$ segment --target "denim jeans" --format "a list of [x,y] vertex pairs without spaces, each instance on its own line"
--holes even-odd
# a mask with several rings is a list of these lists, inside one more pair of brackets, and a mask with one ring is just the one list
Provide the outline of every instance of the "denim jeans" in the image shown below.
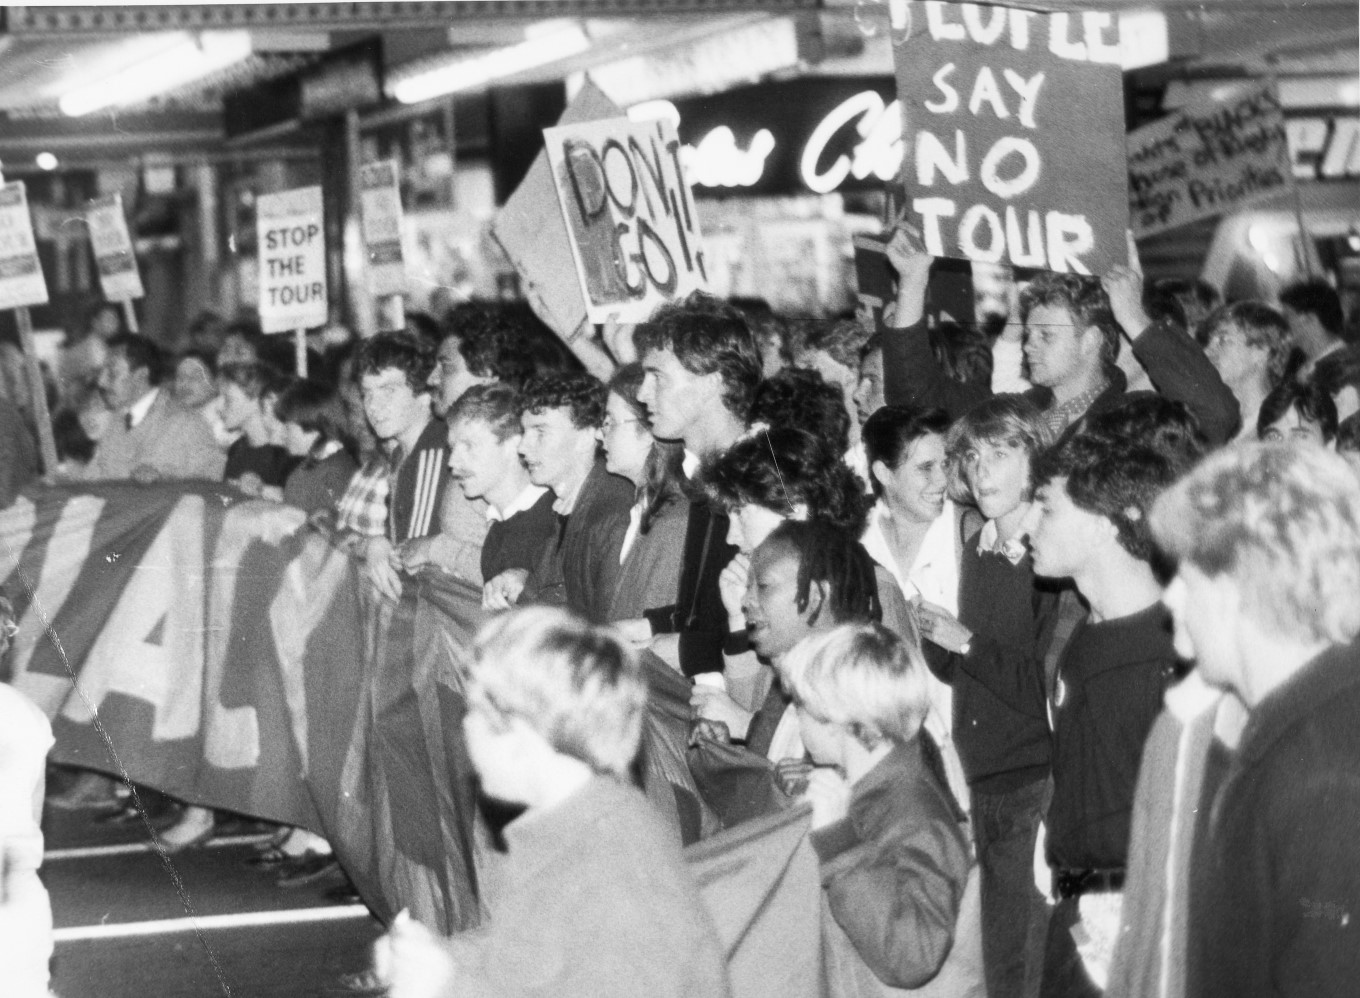
[[1034,879],[1034,853],[1039,825],[1048,804],[1048,780],[1043,778],[1002,794],[972,793],[972,820],[980,872],[983,956],[988,998],[1035,998],[1041,976],[1049,908]]

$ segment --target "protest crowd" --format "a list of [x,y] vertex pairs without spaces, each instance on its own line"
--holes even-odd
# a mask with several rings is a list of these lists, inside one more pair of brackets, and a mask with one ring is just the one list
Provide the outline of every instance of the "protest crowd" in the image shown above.
[[[523,303],[466,302],[363,339],[335,327],[308,338],[305,377],[289,340],[205,313],[171,352],[103,306],[64,349],[53,395],[57,466],[42,467],[31,411],[0,398],[0,503],[30,531],[50,501],[76,520],[82,495],[125,506],[202,496],[224,538],[250,517],[236,572],[276,570],[298,590],[354,584],[349,616],[385,621],[356,669],[425,668],[381,649],[423,639],[430,591],[462,594],[444,630],[450,663],[406,717],[441,717],[445,756],[419,755],[438,796],[380,791],[392,825],[434,821],[462,846],[443,908],[430,902],[391,840],[354,846],[328,800],[289,813],[60,753],[69,719],[0,684],[1,993],[47,995],[52,917],[40,879],[42,804],[129,825],[155,819],[157,849],[168,857],[205,847],[237,813],[272,823],[250,866],[284,890],[330,878],[334,898],[368,904],[385,925],[367,971],[335,982],[345,992],[402,998],[917,994],[961,998],[1191,998],[1357,994],[1360,968],[1360,351],[1336,290],[1320,279],[1293,282],[1274,300],[1229,300],[1205,284],[1144,281],[1133,238],[1100,273],[1009,267],[1002,313],[954,324],[931,301],[949,245],[903,216],[883,236],[889,295],[849,316],[790,319],[762,302],[682,289],[634,323],[611,318],[568,344]],[[21,624],[38,600],[8,553],[3,642],[33,661],[59,625]],[[778,865],[768,896],[745,897],[734,869]],[[272,592],[252,619],[283,649]],[[303,758],[311,785],[355,760]],[[306,698],[322,698],[324,660],[306,657]]]

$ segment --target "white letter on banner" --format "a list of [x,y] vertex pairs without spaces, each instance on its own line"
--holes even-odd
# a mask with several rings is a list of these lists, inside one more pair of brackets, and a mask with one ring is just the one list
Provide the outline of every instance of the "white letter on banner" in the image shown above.
[[1070,19],[1068,14],[1064,12],[1050,15],[1050,50],[1054,55],[1074,61],[1086,61],[1087,56],[1084,43],[1070,41],[1069,36]]
[[[968,209],[965,213],[959,227],[959,244],[965,255],[972,259],[987,263],[998,263],[1005,252],[1005,241],[1000,217],[989,206],[978,204]],[[984,221],[990,231],[990,241],[986,248],[977,244],[977,229]]]
[[1085,44],[1089,62],[1122,65],[1118,26],[1114,31],[1115,39],[1113,44],[1105,43],[1104,38],[1104,30],[1114,21],[1108,12],[1087,12],[1082,13]]
[[972,115],[977,115],[984,101],[991,104],[994,113],[1000,119],[1009,118],[1009,113],[1002,99],[999,89],[994,76],[988,68],[984,66],[979,71],[969,103],[969,110]]
[[[963,22],[967,26],[969,35],[974,42],[985,45],[991,45],[998,41],[1005,30],[1008,18],[1007,8],[1000,6],[984,6],[973,4],[963,4],[962,9]],[[990,20],[983,22],[983,10],[988,12]]]
[[960,100],[958,92],[947,82],[947,78],[956,68],[954,63],[947,63],[938,70],[932,77],[932,81],[943,95],[943,100],[935,103],[926,100],[923,105],[933,113],[942,114],[951,113],[958,108]]
[[956,212],[956,205],[952,200],[945,198],[915,198],[913,202],[913,210],[922,215],[923,229],[923,237],[927,251],[934,256],[944,256],[944,248],[939,223],[940,217],[953,217]]
[[1007,205],[1004,212],[1008,255],[1012,266],[1045,268],[1046,264],[1042,226],[1039,212],[1032,210],[1027,211],[1027,239],[1030,250],[1025,249],[1025,234],[1021,232],[1017,210],[1013,206]]
[[916,155],[916,172],[918,184],[924,187],[934,186],[937,171],[942,172],[949,183],[956,186],[969,180],[966,152],[966,138],[963,129],[955,129],[956,152],[953,161],[939,138],[932,132],[922,129],[917,132]]
[[948,8],[956,5],[952,3],[945,3],[940,0],[929,0],[926,4],[927,23],[931,35],[934,40],[964,41],[965,35],[963,25],[956,22],[946,22],[944,12]]
[[1018,115],[1019,119],[1024,126],[1032,129],[1036,127],[1034,114],[1039,92],[1045,79],[1045,73],[1041,71],[1027,81],[1011,69],[1004,69],[1004,77],[1021,99]]
[[1034,16],[1034,12],[1015,8],[1009,8],[1009,15],[1011,34],[1011,44],[1014,49],[1020,51],[1027,51],[1029,44],[1029,33],[1030,19]]
[[1094,244],[1093,230],[1084,216],[1051,211],[1046,215],[1047,242],[1050,270],[1061,273],[1069,271],[1083,275],[1089,275],[1090,271],[1076,255],[1091,250]]
[[152,738],[160,742],[194,737],[200,729],[204,631],[203,610],[204,561],[203,540],[204,498],[190,495],[178,500],[135,570],[89,652],[79,675],[83,696],[69,698],[62,715],[77,723],[89,723],[94,719],[85,701],[97,711],[110,693],[123,693],[154,706]]
[[[1040,171],[1040,159],[1038,151],[1030,141],[1020,137],[1006,136],[996,142],[983,159],[979,175],[982,182],[991,192],[1002,199],[1009,200],[1028,190],[1037,182]],[[999,175],[1000,162],[1010,153],[1016,153],[1024,158],[1025,164],[1020,173],[1011,180],[1003,180]]]

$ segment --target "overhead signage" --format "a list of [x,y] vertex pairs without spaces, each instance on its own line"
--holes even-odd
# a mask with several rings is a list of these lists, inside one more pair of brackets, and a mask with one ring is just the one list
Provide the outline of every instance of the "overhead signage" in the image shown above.
[[1124,147],[1123,92],[1117,24],[1110,13],[1055,14],[927,0],[924,26],[895,50],[898,90],[904,109],[907,161],[903,174],[907,196],[907,219],[920,230],[931,255],[1081,274],[1098,274],[1127,259],[1127,180]]
[[318,185],[258,196],[256,203],[257,232],[259,260],[259,310],[262,331],[276,333],[321,326],[329,320],[328,307],[322,190]]
[[46,304],[49,298],[36,247],[24,182],[0,183],[0,310]]
[[100,282],[105,298],[111,301],[128,301],[145,296],[120,195],[116,193],[89,201],[86,212],[86,220]]
[[545,145],[591,323],[616,317],[623,322],[644,321],[659,304],[705,287],[707,279],[697,212],[679,160],[679,139],[669,121],[634,122],[625,117],[544,129]]
[[367,272],[371,294],[382,296],[404,293],[407,289],[406,275],[402,246],[402,209],[396,160],[387,160],[362,166],[359,177],[362,234],[368,261]]

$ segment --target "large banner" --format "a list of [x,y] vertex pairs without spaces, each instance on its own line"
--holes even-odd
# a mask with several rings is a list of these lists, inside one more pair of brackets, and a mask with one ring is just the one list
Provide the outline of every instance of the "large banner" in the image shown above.
[[602,323],[613,316],[626,323],[645,321],[657,305],[706,286],[707,280],[698,217],[679,159],[680,144],[672,122],[637,122],[619,118],[544,129],[545,144],[590,321]]
[[1110,13],[1040,13],[1020,9],[927,1],[925,23],[896,51],[896,75],[904,119],[907,220],[920,230],[931,255],[1081,274],[1099,274],[1127,258],[1127,179],[1124,149],[1123,93],[1116,20]]
[[1292,166],[1281,104],[1275,87],[1269,81],[1244,86],[1220,100],[1209,100],[1179,110],[1158,121],[1130,133],[1128,137],[1129,212],[1135,237],[1149,236],[1205,218],[1231,212],[1287,187]]

